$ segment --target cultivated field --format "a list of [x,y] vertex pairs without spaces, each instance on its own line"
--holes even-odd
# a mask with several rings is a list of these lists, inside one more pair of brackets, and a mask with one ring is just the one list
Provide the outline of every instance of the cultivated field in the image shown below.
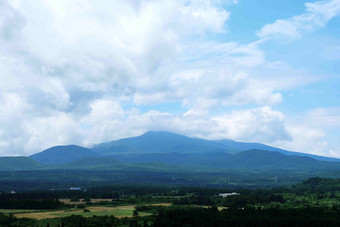
[[[95,215],[97,216],[112,215],[119,218],[126,217],[132,217],[135,205],[128,205],[124,206],[111,207],[105,206],[89,206],[85,208],[91,212],[84,212],[84,209],[75,208],[71,209],[64,210],[50,211],[28,210],[0,210],[0,212],[7,213],[7,214],[11,213],[15,216],[19,218],[29,218],[41,220],[42,219],[61,217],[69,216],[73,214],[80,215],[86,217],[90,217]],[[170,203],[160,203],[156,204],[146,204],[144,205],[165,206],[170,206]],[[150,213],[140,212],[138,216],[143,216],[150,215]]]

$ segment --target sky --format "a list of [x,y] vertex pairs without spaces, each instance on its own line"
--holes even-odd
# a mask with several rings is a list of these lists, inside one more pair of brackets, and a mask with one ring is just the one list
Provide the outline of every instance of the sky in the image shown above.
[[55,145],[75,144],[90,147],[97,143],[139,135],[149,130],[174,132],[192,137],[211,139],[228,139],[250,142],[259,142],[293,151],[340,158],[340,0],[309,1],[301,0],[158,0],[48,0],[0,0],[0,156],[30,155]]

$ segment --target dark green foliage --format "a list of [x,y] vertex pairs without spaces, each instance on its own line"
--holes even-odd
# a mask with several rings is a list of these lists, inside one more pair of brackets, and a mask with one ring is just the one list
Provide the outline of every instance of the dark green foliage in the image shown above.
[[31,192],[33,193],[13,194],[0,194],[0,209],[54,209],[59,208],[64,206],[53,194],[47,193],[43,193]]
[[330,179],[317,177],[313,177],[298,184],[293,186],[294,191],[301,194],[302,193],[313,193],[332,192],[336,192],[336,191],[340,192],[340,179]]
[[[53,189],[57,191],[68,189],[71,187],[80,187],[84,189],[103,186],[122,185],[128,186],[143,185],[148,185],[176,187],[183,186],[190,187],[233,188],[267,188],[291,185],[306,179],[317,176],[335,178],[340,177],[340,171],[320,171],[268,170],[241,170],[199,171],[194,168],[190,171],[177,168],[170,168],[166,171],[126,170],[55,170],[33,171],[19,171],[15,172],[9,171],[0,171],[0,190],[9,192],[12,190],[18,191],[35,190],[46,190]],[[277,174],[278,182],[274,181]],[[69,194],[75,193],[68,190]],[[115,197],[110,194],[110,198]]]
[[172,203],[175,205],[190,205],[188,204],[195,205],[205,205],[210,206],[215,205],[214,201],[212,200],[210,196],[200,196],[194,195],[196,196],[191,196],[178,199],[174,200]]
[[125,218],[119,219],[113,216],[95,216],[87,218],[84,217],[79,215],[72,215],[61,219],[61,226],[68,227],[95,227],[100,226],[104,227],[121,226],[128,226],[132,224],[130,223],[136,223],[136,219],[131,219]]
[[156,217],[153,226],[223,226],[340,226],[340,211],[331,211],[320,209],[295,209],[283,210],[268,208],[270,209],[256,209],[252,208],[236,209],[227,209],[219,211],[215,208],[181,207],[163,208]]
[[77,196],[73,196],[70,200],[72,202],[79,202],[80,200]]
[[81,209],[85,208],[85,205],[83,204],[79,204],[78,203],[77,208]]

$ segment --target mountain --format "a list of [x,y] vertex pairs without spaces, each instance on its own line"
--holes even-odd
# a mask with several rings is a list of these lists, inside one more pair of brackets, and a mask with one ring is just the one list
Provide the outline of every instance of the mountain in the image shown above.
[[258,143],[250,143],[238,142],[230,140],[207,140],[189,137],[168,132],[159,132],[151,131],[139,136],[113,141],[96,145],[91,149],[86,148],[73,145],[53,147],[29,157],[43,164],[50,164],[45,168],[56,169],[99,169],[108,170],[127,169],[131,168],[136,169],[168,169],[167,165],[180,167],[201,169],[251,169],[266,170],[271,169],[294,170],[339,170],[340,164],[338,159],[310,155],[301,153],[286,151],[281,149]]
[[[161,156],[163,156],[165,160],[169,160],[166,156],[172,159],[176,159],[176,155],[192,154],[213,153],[217,152],[221,153],[236,154],[245,151],[254,149],[259,150],[275,151],[285,155],[310,157],[311,158],[322,161],[327,161],[340,162],[340,159],[333,158],[289,151],[259,143],[254,143],[238,142],[231,140],[208,140],[193,138],[168,132],[156,131],[149,131],[140,136],[117,140],[96,145],[91,149],[103,155],[109,155],[122,161],[134,160],[136,162],[140,162],[146,158],[149,160],[153,160],[162,161]],[[167,153],[167,155],[160,155],[163,153]]]
[[27,157],[0,157],[0,171],[10,171],[29,170],[33,170],[44,169],[45,167],[46,166],[42,164]]
[[123,139],[118,140],[100,144],[93,147],[92,150],[105,155],[109,154],[122,153],[169,153],[173,152],[180,153],[195,153],[210,152],[214,151],[223,150],[225,146],[214,141],[193,138],[168,132],[160,132],[150,131],[140,136]]
[[68,145],[66,146],[55,146],[47,149],[39,153],[30,156],[30,158],[41,163],[48,164],[61,164],[66,163],[80,159],[88,157],[96,157],[100,156],[100,155],[90,149],[74,145]]

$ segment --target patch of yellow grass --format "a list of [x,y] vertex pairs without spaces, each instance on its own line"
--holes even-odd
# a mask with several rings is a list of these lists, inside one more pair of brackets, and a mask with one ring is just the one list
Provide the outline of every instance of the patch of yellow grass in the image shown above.
[[[137,205],[126,205],[122,206],[113,207],[95,206],[90,206],[85,208],[91,211],[91,212],[88,212],[84,213],[82,209],[66,210],[63,213],[63,210],[53,211],[34,212],[30,213],[16,213],[12,212],[16,217],[21,218],[29,218],[41,220],[42,219],[61,217],[68,216],[72,215],[72,214],[88,216],[92,216],[92,214],[90,213],[93,213],[93,215],[113,215],[120,218],[123,217],[131,217],[132,215],[132,211],[135,209],[133,208]],[[170,203],[159,203],[157,204],[144,204],[142,205],[164,206],[169,206],[172,204]],[[140,213],[141,216],[145,215],[149,215],[150,214],[144,213]]]

